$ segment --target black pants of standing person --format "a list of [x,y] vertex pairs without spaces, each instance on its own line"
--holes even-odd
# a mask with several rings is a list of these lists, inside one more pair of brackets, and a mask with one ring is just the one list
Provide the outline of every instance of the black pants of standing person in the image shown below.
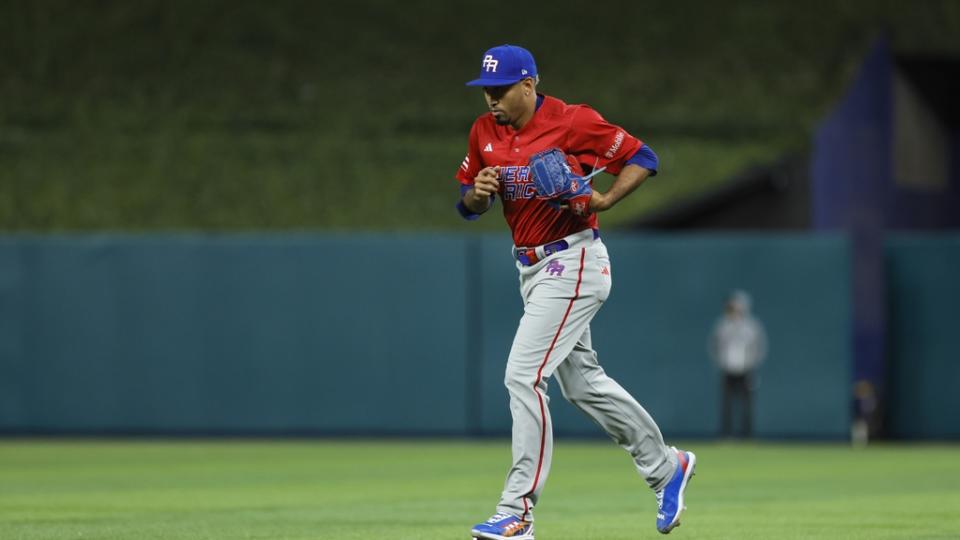
[[722,418],[722,436],[727,437],[735,436],[733,429],[734,403],[739,402],[740,413],[740,437],[749,438],[752,433],[752,386],[750,374],[725,374],[723,385]]

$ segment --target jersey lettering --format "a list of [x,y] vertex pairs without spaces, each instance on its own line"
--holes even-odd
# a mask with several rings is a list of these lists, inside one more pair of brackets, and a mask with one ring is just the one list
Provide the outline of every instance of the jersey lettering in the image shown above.
[[513,201],[524,199],[533,199],[536,195],[536,187],[530,177],[529,166],[507,166],[500,169],[500,181],[503,182],[503,199]]
[[614,142],[604,155],[604,157],[608,159],[612,159],[616,154],[619,150],[622,145],[624,140],[625,134],[622,130],[618,130],[615,137]]

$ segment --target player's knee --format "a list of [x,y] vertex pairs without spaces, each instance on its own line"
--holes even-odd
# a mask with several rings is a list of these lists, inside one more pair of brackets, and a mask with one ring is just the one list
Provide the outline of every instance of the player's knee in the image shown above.
[[529,385],[524,385],[523,383],[517,375],[513,374],[508,371],[504,378],[504,385],[510,393],[522,392],[524,389],[524,387]]
[[508,370],[504,379],[504,385],[511,395],[521,395],[535,392],[534,391],[534,380],[532,377],[519,373]]

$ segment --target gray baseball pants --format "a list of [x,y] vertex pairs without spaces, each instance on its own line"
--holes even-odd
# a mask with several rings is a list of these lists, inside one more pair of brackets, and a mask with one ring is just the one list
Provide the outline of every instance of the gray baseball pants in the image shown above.
[[611,285],[610,261],[605,245],[589,229],[566,238],[571,247],[547,257],[531,266],[518,265],[524,312],[513,342],[506,368],[505,384],[509,392],[512,418],[512,454],[513,460],[497,510],[530,521],[550,469],[552,452],[552,427],[548,405],[547,380],[555,374],[564,397],[600,425],[608,435],[631,455],[639,473],[654,490],[666,485],[676,468],[677,457],[665,444],[658,426],[644,408],[622,387],[604,372],[591,345],[590,322],[608,296]]

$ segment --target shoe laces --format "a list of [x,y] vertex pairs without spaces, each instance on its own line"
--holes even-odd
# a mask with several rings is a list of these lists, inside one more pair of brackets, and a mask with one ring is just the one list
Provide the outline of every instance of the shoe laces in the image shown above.
[[498,522],[504,519],[511,517],[510,514],[501,513],[497,513],[487,520],[487,523],[493,524]]

